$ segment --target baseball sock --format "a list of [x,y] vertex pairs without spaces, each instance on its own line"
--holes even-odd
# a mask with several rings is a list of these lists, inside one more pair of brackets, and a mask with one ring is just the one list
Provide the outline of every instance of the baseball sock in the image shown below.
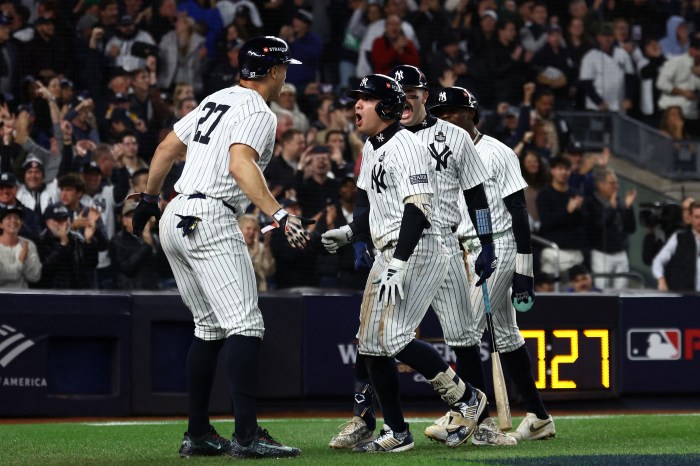
[[547,419],[548,415],[535,384],[532,372],[530,356],[526,346],[523,345],[514,351],[506,353],[501,353],[501,357],[517,388],[523,399],[523,403],[527,411],[536,414],[539,419]]
[[404,420],[400,398],[399,373],[394,358],[383,356],[365,356],[364,359],[373,385],[382,410],[385,425],[390,427],[395,432],[403,432],[407,429],[407,425]]
[[194,337],[189,349],[186,361],[186,368],[188,392],[189,410],[188,433],[193,437],[200,437],[206,434],[210,430],[209,409],[209,404],[217,363],[218,355],[224,343],[224,340],[207,341]]
[[[450,347],[455,352],[457,361],[457,375],[463,380],[485,393],[486,392],[484,375],[479,344],[467,347]],[[479,420],[479,423],[490,416],[489,409],[487,404]]]
[[374,390],[371,383],[363,355],[358,354],[356,359],[355,372],[355,378],[353,412],[354,415],[362,418],[370,431],[374,431],[376,427],[376,419],[374,409]]
[[234,435],[242,445],[247,445],[254,439],[257,431],[256,406],[258,367],[258,351],[261,339],[256,337],[233,335],[227,338],[225,347],[226,365],[229,378],[234,409],[235,425]]

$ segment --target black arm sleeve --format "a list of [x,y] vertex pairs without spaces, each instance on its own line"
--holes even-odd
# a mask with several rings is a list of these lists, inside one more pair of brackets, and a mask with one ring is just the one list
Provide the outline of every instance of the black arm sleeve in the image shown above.
[[427,219],[422,211],[413,203],[409,203],[405,205],[397,245],[393,257],[400,260],[407,261],[413,252],[420,239],[424,229],[430,228],[430,223]]
[[[472,188],[468,189],[463,192],[465,200],[467,205],[470,218],[476,230],[477,221],[476,216],[476,211],[479,210],[489,209],[487,198],[482,183]],[[491,233],[488,234],[478,235],[481,243],[484,244],[490,244],[493,242]]]
[[603,101],[602,97],[598,94],[594,87],[592,80],[580,80],[579,83],[580,87],[584,90],[585,95],[590,98],[596,105],[600,105]]
[[524,191],[520,190],[504,198],[504,202],[512,218],[512,226],[517,248],[517,253],[522,254],[532,254],[531,239],[531,235]]
[[353,214],[353,221],[349,225],[353,233],[355,241],[363,241],[367,242],[369,238],[369,220],[370,206],[367,192],[361,189],[357,189],[357,197]]

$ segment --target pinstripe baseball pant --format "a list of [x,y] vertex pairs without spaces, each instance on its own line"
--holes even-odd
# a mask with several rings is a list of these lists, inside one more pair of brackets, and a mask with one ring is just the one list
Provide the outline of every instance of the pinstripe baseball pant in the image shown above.
[[371,356],[394,356],[415,338],[415,332],[426,313],[440,285],[444,282],[447,271],[448,255],[442,238],[437,235],[424,235],[406,264],[403,286],[405,299],[397,299],[396,305],[389,304],[385,307],[379,297],[379,285],[375,283],[386,270],[394,254],[395,244],[378,254],[370,272],[365,289],[361,306],[360,323],[357,335],[360,354]]
[[[203,340],[220,340],[235,334],[262,338],[264,331],[263,317],[259,309],[255,275],[250,257],[235,215],[219,200],[210,198],[200,199],[189,199],[184,195],[179,195],[167,205],[160,222],[160,234],[162,245],[174,274],[181,297],[193,314],[195,326],[195,336]],[[202,220],[191,235],[183,237],[181,228],[176,227],[180,219],[176,214],[184,216],[196,216]]]
[[[515,240],[512,229],[508,229],[502,236],[494,235],[495,254],[498,259],[498,266],[487,282],[492,309],[492,317],[496,341],[499,351],[506,353],[517,349],[525,343],[520,331],[516,319],[516,313],[511,300],[511,289],[517,251]],[[469,263],[471,278],[471,310],[473,318],[468,333],[468,338],[464,345],[456,346],[471,346],[479,344],[487,325],[481,287],[475,287],[474,285],[478,279],[474,270],[474,264],[481,249],[478,238],[468,250]]]

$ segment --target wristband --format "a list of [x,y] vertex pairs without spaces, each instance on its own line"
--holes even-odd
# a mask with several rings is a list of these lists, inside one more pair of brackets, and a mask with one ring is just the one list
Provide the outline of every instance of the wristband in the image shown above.
[[534,276],[533,269],[533,254],[524,254],[518,253],[516,255],[515,268],[515,272],[519,274],[527,276],[532,277]]
[[478,236],[492,234],[492,228],[491,213],[489,208],[485,209],[476,210],[476,218],[477,222],[476,229]]
[[279,223],[284,217],[289,215],[289,214],[285,209],[281,208],[278,211],[273,214],[273,219]]
[[157,204],[160,200],[160,196],[158,195],[151,195],[144,192],[142,192],[141,195],[142,200],[146,202],[151,203]]

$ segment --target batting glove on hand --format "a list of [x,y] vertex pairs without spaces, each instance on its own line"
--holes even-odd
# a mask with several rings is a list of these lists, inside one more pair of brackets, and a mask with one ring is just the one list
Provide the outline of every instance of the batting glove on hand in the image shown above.
[[475,262],[475,273],[480,277],[475,286],[479,287],[483,283],[492,275],[496,268],[497,264],[497,260],[493,244],[482,244],[480,252]]
[[330,230],[322,234],[321,239],[323,245],[328,252],[332,254],[336,253],[338,249],[352,241],[353,233],[348,224],[337,229]]
[[380,279],[373,282],[373,284],[379,284],[379,299],[383,301],[383,305],[387,306],[390,299],[392,305],[396,305],[396,295],[400,296],[400,299],[404,299],[403,283],[404,277],[404,271],[406,262],[395,258],[393,258],[390,262],[388,267]]
[[285,209],[279,209],[274,215],[273,217],[278,224],[280,228],[284,230],[287,240],[292,247],[299,248],[304,248],[310,239],[310,236],[304,226],[315,224],[316,220],[306,218],[290,214]]
[[354,264],[355,270],[371,269],[374,262],[374,258],[370,252],[368,246],[366,242],[354,242],[354,257],[355,259]]
[[151,195],[144,193],[134,193],[127,197],[127,199],[133,199],[138,198],[140,200],[133,214],[132,220],[133,230],[132,234],[138,237],[141,236],[145,226],[152,216],[159,220],[161,216],[161,211],[158,204],[159,200],[159,196],[155,195]]
[[524,312],[529,311],[534,304],[535,297],[534,290],[533,261],[532,254],[516,254],[516,261],[515,272],[513,277],[511,299],[514,307],[517,311]]

